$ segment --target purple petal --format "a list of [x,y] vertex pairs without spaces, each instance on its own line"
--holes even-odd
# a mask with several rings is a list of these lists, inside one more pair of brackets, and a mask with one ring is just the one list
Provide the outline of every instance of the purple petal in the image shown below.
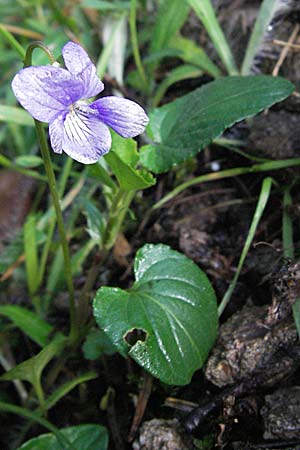
[[83,91],[83,86],[81,81],[74,78],[67,70],[49,65],[50,66],[33,66],[20,70],[15,76],[12,82],[12,88],[15,95],[22,106],[36,119],[43,122],[51,122],[55,117],[59,113],[67,110],[69,105],[80,99]]
[[98,159],[109,151],[111,146],[111,136],[109,130],[104,124],[100,122],[96,115],[86,107],[76,107],[64,117],[60,116],[50,124],[49,131],[52,148],[57,153],[61,153],[62,150],[72,158],[77,161],[86,164],[95,163]]
[[96,101],[89,105],[92,109],[97,110],[99,119],[114,130],[123,137],[127,138],[137,136],[143,132],[149,120],[143,108],[133,101],[113,96],[107,96]]
[[103,84],[98,77],[96,73],[96,68],[89,57],[85,50],[79,45],[71,41],[63,47],[62,52],[63,57],[67,68],[71,74],[80,79],[83,83],[84,87],[84,91],[81,98],[89,98],[94,96],[100,93],[104,88]]

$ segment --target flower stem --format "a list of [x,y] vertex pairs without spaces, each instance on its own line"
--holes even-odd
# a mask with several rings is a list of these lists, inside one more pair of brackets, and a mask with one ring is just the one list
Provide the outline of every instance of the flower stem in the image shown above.
[[108,220],[103,240],[103,248],[107,251],[111,249],[115,243],[117,236],[119,232],[125,216],[127,212],[131,202],[134,196],[135,192],[134,190],[130,191],[124,191],[120,188],[115,195],[111,206]]
[[77,318],[75,303],[71,266],[71,262],[68,243],[65,231],[62,213],[60,206],[58,193],[56,185],[55,177],[51,161],[49,149],[43,127],[41,122],[35,120],[36,131],[40,146],[41,151],[50,191],[56,215],[58,229],[63,252],[65,275],[69,293],[70,311],[70,339],[72,342],[76,341],[78,335]]
[[[42,283],[44,276],[46,268],[48,256],[51,245],[56,223],[56,216],[54,215],[49,219],[47,238],[43,250],[40,262],[39,273],[39,285]],[[69,157],[66,161],[59,183],[58,194],[60,198],[63,196],[68,176],[69,176],[72,165],[73,160]]]
[[29,45],[26,51],[26,55],[24,61],[24,68],[32,65],[32,57],[33,51],[37,48],[38,48],[45,52],[51,64],[52,64],[56,61],[54,56],[50,49],[41,41],[36,41]]

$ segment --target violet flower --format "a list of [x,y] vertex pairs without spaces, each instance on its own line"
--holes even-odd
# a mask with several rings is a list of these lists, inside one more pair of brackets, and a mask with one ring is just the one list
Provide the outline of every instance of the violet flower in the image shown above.
[[79,45],[71,41],[63,47],[62,52],[66,69],[50,65],[42,66],[33,66],[20,70],[15,76],[12,82],[12,88],[16,97],[22,106],[37,120],[49,123],[49,132],[51,145],[55,153],[59,153],[63,151],[76,161],[86,164],[95,163],[98,159],[109,151],[111,146],[111,136],[108,126],[125,138],[133,137],[143,132],[148,122],[148,118],[145,112],[139,105],[132,101],[114,96],[103,97],[89,104],[85,100],[98,94],[105,88],[96,73],[96,68],[83,48]]

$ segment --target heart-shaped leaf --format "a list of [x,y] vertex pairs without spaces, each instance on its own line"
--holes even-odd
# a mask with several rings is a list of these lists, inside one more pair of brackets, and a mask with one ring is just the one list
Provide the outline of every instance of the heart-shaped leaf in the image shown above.
[[[106,428],[99,425],[88,424],[70,427],[60,430],[62,435],[67,438],[72,445],[70,448],[78,450],[107,450],[108,442],[108,436]],[[51,433],[43,434],[24,443],[18,450],[63,450],[55,435]]]
[[[205,85],[186,95],[158,109],[160,113],[151,114],[148,129],[150,129],[150,135],[155,136],[157,144],[144,146],[141,153],[141,161],[144,166],[156,173],[161,173],[195,155],[226,129],[237,122],[254,115],[263,110],[284,99],[293,92],[294,85],[283,78],[263,75],[242,77],[238,76],[221,78]],[[151,124],[153,120],[159,122]]]
[[98,324],[107,334],[120,353],[125,356],[128,354],[147,371],[167,384],[183,385],[189,383],[194,371],[202,366],[214,342],[216,336],[218,323],[216,298],[212,287],[205,274],[188,258],[164,245],[146,245],[137,252],[134,266],[136,281],[128,291],[116,288],[103,287],[98,290],[94,303],[94,315]]

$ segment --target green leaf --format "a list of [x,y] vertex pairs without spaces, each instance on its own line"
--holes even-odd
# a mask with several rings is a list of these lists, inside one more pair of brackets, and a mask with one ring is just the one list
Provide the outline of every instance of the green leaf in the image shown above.
[[[292,93],[295,86],[284,78],[260,75],[258,76],[220,78],[160,108],[150,116],[150,134],[154,134],[158,144],[143,146],[140,158],[143,165],[155,173],[161,173],[195,155],[215,138],[221,135],[224,130],[237,122],[254,115],[277,102],[282,100]],[[153,116],[158,123],[152,124]]]
[[28,287],[30,295],[34,295],[37,290],[39,286],[38,256],[37,246],[36,223],[36,216],[33,214],[29,214],[24,225],[24,243],[25,259],[27,278]]
[[139,155],[137,151],[137,143],[132,139],[123,139],[114,132],[112,135],[112,146],[110,152],[105,157],[106,162],[108,163],[117,179],[122,190],[127,191],[145,189],[155,184],[156,180],[146,169],[136,169],[136,166],[139,160]]
[[184,64],[172,70],[160,84],[154,96],[152,103],[153,106],[157,106],[159,104],[165,93],[171,85],[181,80],[199,77],[203,74],[203,71],[196,67],[191,65],[186,65]]
[[137,149],[137,142],[133,139],[125,139],[116,133],[112,131],[112,143],[111,150],[117,154],[123,162],[132,167],[135,168],[139,160],[139,155]]
[[116,349],[107,335],[103,330],[97,329],[99,330],[92,329],[87,336],[82,348],[85,358],[91,360],[95,360],[99,358],[103,354],[111,355],[118,350]]
[[[189,383],[194,371],[202,366],[214,342],[217,331],[217,307],[215,295],[211,285],[204,273],[188,258],[164,245],[146,245],[137,252],[134,266],[136,281],[128,291],[116,288],[103,287],[98,290],[94,303],[94,315],[98,324],[107,334],[120,353],[125,356],[128,354],[147,371],[167,384],[183,385]],[[136,343],[129,343],[136,333]]]
[[95,246],[99,243],[92,239],[91,239],[86,242],[86,243],[81,245],[75,254],[73,254],[71,259],[72,267],[72,275],[75,276],[82,274],[83,270],[83,266],[86,260],[91,252]]
[[213,63],[202,48],[198,46],[191,40],[179,35],[175,35],[170,41],[169,44],[172,49],[179,51],[179,57],[187,63],[192,64],[200,68],[206,72],[210,74],[215,78],[220,77],[221,73],[220,69]]
[[[16,414],[39,424],[48,429],[56,436],[57,440],[61,445],[58,450],[80,450],[73,446],[63,433],[52,424],[42,417],[37,413],[31,411],[27,408],[25,408],[12,404],[0,401],[0,412],[3,411],[9,413]],[[36,450],[37,446],[33,449]]]
[[47,411],[53,407],[60,399],[66,395],[78,385],[94,379],[98,377],[98,374],[95,372],[89,372],[79,376],[72,380],[65,383],[55,390],[47,399],[45,403],[45,410],[48,410]]
[[29,382],[34,386],[36,385],[36,380],[40,379],[42,372],[51,359],[59,355],[63,348],[65,344],[66,339],[64,336],[57,334],[54,339],[35,356],[19,364],[15,367],[2,375],[0,378],[0,380],[5,381],[9,381],[18,379],[21,380],[25,380]]
[[0,107],[0,121],[17,124],[21,125],[34,126],[34,122],[32,117],[24,110],[18,107],[14,107],[1,104]]
[[36,155],[21,155],[15,159],[15,164],[17,164],[19,166],[27,168],[33,168],[41,166],[43,163],[43,162],[42,158]]
[[1,253],[0,266],[0,272],[1,276],[12,264],[14,264],[21,255],[23,251],[23,232],[19,231],[11,242],[3,249]]
[[48,338],[50,333],[52,332],[53,328],[49,323],[40,318],[33,312],[23,307],[15,305],[2,305],[0,308],[0,315],[3,315],[10,319],[13,323],[32,339],[35,342],[39,345],[43,347],[48,343]]
[[101,242],[102,240],[105,225],[103,216],[99,210],[91,200],[87,198],[82,198],[83,208],[83,213],[87,219],[87,231],[92,239]]
[[153,29],[150,47],[150,54],[158,51],[168,46],[169,41],[173,36],[181,27],[184,23],[187,17],[190,8],[186,2],[181,0],[163,0],[157,14],[154,29]]
[[[61,434],[71,442],[73,448],[79,450],[107,450],[108,446],[108,434],[106,428],[99,425],[89,424],[85,424],[62,429],[60,430]],[[24,443],[18,450],[65,450],[58,441],[55,435],[51,433],[43,434]]]
[[108,186],[114,193],[117,189],[117,186],[107,172],[107,168],[103,167],[103,163],[104,159],[100,159],[98,162],[94,164],[88,165],[88,175],[95,178],[105,185]]

